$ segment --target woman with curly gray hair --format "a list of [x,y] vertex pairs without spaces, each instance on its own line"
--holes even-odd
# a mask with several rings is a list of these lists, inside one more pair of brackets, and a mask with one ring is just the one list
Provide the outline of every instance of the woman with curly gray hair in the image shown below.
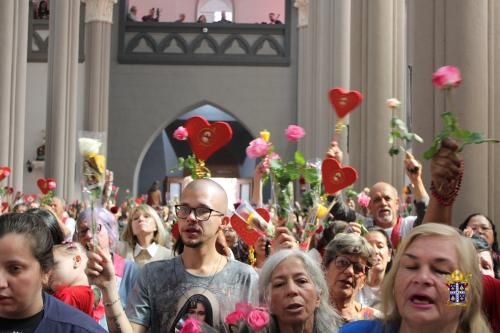
[[367,240],[355,233],[340,233],[326,246],[323,261],[330,297],[330,301],[341,315],[344,322],[348,322],[363,319],[372,319],[378,317],[382,317],[380,311],[363,305],[355,301],[357,295],[364,285],[369,268],[375,264],[376,259],[374,250]]
[[262,268],[259,280],[259,288],[261,300],[265,302],[271,312],[270,332],[277,332],[286,333],[290,332],[315,333],[337,332],[340,321],[339,316],[329,303],[327,285],[322,271],[318,264],[305,253],[296,249],[286,249],[277,252],[268,258]]

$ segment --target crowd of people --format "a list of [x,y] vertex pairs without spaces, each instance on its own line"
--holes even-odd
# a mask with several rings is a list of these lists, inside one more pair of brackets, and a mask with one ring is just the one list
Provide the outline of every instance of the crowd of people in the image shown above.
[[[274,235],[261,236],[252,247],[245,243],[231,226],[227,194],[219,184],[210,179],[196,179],[187,184],[175,205],[163,207],[152,189],[148,203],[129,201],[93,209],[80,205],[66,205],[63,199],[53,196],[50,206],[19,202],[0,216],[0,332],[283,332],[321,333],[329,332],[500,332],[500,266],[497,236],[494,223],[485,214],[475,213],[465,218],[459,228],[452,227],[453,196],[458,194],[456,182],[463,170],[457,144],[451,140],[444,140],[440,149],[431,162],[430,174],[432,181],[429,195],[422,181],[422,166],[411,154],[407,155],[404,166],[411,184],[415,216],[403,214],[403,203],[397,190],[390,184],[380,181],[364,192],[369,198],[369,203],[362,207],[352,204],[341,190],[330,197],[331,208],[322,224],[312,231],[305,226],[306,218],[296,210],[292,227],[279,220],[270,206],[271,220],[275,227]],[[262,169],[259,164],[255,171],[252,205],[262,207]],[[334,141],[326,155],[341,161],[343,152]]]
[[[139,15],[137,6],[132,5],[129,10],[126,18],[128,22],[160,22],[161,8],[150,8],[147,14],[141,17]],[[190,22],[187,18],[186,13],[180,13],[177,19],[172,22],[177,23],[197,23],[204,24],[208,23],[207,18],[204,14],[199,15],[197,19]],[[258,23],[265,24],[284,24],[280,19],[280,13],[269,12],[268,17],[269,21],[263,21]],[[220,11],[221,17],[216,21],[211,23],[234,23],[234,20],[229,19],[226,11]]]

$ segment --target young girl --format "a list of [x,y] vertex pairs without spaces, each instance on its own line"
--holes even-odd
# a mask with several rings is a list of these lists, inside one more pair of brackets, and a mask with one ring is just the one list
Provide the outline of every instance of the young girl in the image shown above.
[[52,273],[50,284],[51,289],[54,290],[53,296],[74,307],[93,317],[94,294],[92,289],[89,284],[88,279],[84,271],[88,260],[82,245],[78,243],[65,243],[67,244],[57,245],[53,247],[54,262],[55,264]]

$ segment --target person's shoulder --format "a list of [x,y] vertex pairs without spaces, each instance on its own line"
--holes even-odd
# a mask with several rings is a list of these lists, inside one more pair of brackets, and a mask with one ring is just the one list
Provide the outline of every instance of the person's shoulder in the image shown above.
[[360,321],[355,321],[344,325],[339,329],[338,333],[352,333],[359,332],[372,333],[395,332],[393,331],[385,331],[383,323],[379,320],[358,320]]
[[45,310],[44,319],[44,327],[49,330],[52,331],[63,328],[67,331],[78,333],[97,333],[106,332],[102,327],[98,325],[94,319],[81,311],[71,306],[66,304],[52,296],[44,293],[44,306]]
[[238,271],[238,272],[258,277],[258,275],[253,268],[253,267],[247,264],[241,262],[237,260],[229,258],[228,261],[228,265],[227,263],[226,269],[233,271]]

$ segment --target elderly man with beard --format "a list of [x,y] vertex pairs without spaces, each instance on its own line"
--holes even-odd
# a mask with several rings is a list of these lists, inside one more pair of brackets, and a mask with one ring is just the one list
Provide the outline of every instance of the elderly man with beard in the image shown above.
[[413,193],[417,216],[408,216],[403,218],[399,213],[400,205],[400,201],[397,190],[390,184],[383,182],[379,182],[372,186],[370,190],[370,202],[368,207],[371,217],[365,220],[365,226],[368,227],[375,225],[384,229],[390,238],[395,249],[400,241],[411,231],[413,227],[421,224],[429,201],[429,197],[422,181],[422,165],[408,152],[405,159],[405,167],[406,173],[411,183]]

